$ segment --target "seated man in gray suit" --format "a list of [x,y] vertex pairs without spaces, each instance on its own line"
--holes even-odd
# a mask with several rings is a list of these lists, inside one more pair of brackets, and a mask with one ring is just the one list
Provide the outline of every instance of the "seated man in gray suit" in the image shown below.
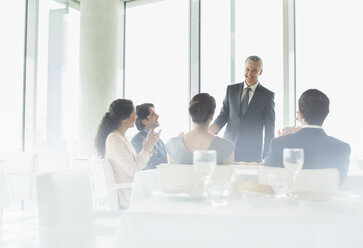
[[[135,122],[136,126],[139,131],[132,139],[131,142],[136,152],[138,153],[142,150],[143,146],[142,144],[148,133],[150,128],[153,133],[155,128],[159,126],[159,122],[158,121],[159,115],[155,113],[154,109],[154,105],[150,103],[146,103],[136,106],[136,112],[137,118]],[[152,154],[147,165],[143,170],[150,169],[154,169],[158,165],[162,163],[167,163],[167,155],[164,144],[160,138],[152,150]]]
[[300,148],[304,149],[304,162],[303,169],[312,169],[335,168],[339,169],[340,178],[340,182],[343,183],[347,175],[349,164],[349,159],[351,150],[349,145],[337,139],[327,135],[322,128],[322,125],[329,112],[329,100],[327,96],[319,90],[313,89],[309,89],[303,93],[299,99],[298,120],[302,123],[302,128],[293,130],[294,133],[287,134],[272,140],[269,154],[265,162],[265,166],[283,167],[283,148]]

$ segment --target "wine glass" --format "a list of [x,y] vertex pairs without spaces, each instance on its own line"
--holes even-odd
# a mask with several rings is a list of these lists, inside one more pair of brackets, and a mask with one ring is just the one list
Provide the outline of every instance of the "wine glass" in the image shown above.
[[285,148],[283,151],[283,161],[284,167],[292,173],[293,179],[293,190],[295,190],[296,177],[302,168],[302,167],[304,163],[304,150],[302,149],[297,149]]
[[193,154],[193,166],[196,173],[198,174],[202,181],[204,187],[210,178],[211,178],[216,167],[216,151],[214,150],[207,150],[203,151],[199,150],[195,150]]

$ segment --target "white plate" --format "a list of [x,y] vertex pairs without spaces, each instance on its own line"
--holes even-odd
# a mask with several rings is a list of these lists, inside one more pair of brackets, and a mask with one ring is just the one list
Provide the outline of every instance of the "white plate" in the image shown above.
[[296,191],[288,194],[288,196],[299,200],[316,201],[321,201],[338,200],[342,200],[357,199],[361,196],[359,194],[355,194],[351,192],[341,191]]
[[156,190],[152,191],[152,194],[157,196],[161,196],[171,198],[190,199],[199,199],[203,198],[203,192],[201,187],[191,185],[185,186],[187,185],[183,186],[180,186],[167,189],[163,190]]

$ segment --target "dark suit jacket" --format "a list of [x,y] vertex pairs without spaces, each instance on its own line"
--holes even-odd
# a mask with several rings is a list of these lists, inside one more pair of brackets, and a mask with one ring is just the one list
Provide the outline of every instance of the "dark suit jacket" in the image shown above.
[[[250,162],[254,161],[259,162],[262,160],[262,155],[266,158],[271,139],[274,138],[275,124],[274,97],[274,93],[261,85],[259,83],[243,117],[241,114],[241,97],[244,86],[244,83],[228,85],[226,94],[221,111],[214,123],[218,125],[222,129],[227,122],[227,125],[224,137],[232,142],[236,146],[235,155],[235,161],[245,161]],[[263,141],[263,132],[265,129],[264,144],[263,152],[262,153]]]
[[335,168],[339,169],[340,177],[340,183],[344,182],[348,172],[350,152],[351,150],[349,145],[337,139],[327,135],[322,129],[310,128],[303,128],[296,133],[279,137],[272,140],[271,147],[267,160],[265,162],[265,166],[283,167],[283,148],[300,148],[304,149],[304,162],[303,169],[312,169]]
[[[164,144],[160,138],[157,143],[154,147],[152,151],[152,154],[147,165],[144,169],[144,170],[148,169],[152,169],[156,168],[156,165],[158,165],[162,163],[167,163],[167,155]],[[133,146],[136,152],[138,153],[142,150],[143,146],[142,144],[147,135],[147,133],[145,130],[141,130],[132,138],[131,143]]]

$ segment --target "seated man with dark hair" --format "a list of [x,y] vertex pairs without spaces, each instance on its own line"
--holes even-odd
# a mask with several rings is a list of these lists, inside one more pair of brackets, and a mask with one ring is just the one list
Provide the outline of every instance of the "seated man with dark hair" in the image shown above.
[[265,166],[283,167],[283,148],[300,148],[304,149],[304,162],[303,169],[312,169],[335,168],[339,169],[340,179],[340,183],[343,183],[347,175],[349,164],[349,159],[351,150],[349,145],[337,139],[327,135],[322,128],[322,125],[329,112],[329,98],[322,92],[315,89],[309,89],[303,93],[299,99],[298,106],[299,104],[298,119],[302,125],[302,129],[296,129],[295,132],[273,139],[271,143],[269,154],[265,162]]
[[[138,154],[142,150],[144,138],[145,139],[150,129],[154,133],[154,129],[160,125],[158,121],[159,115],[156,114],[154,110],[154,105],[150,103],[145,103],[140,105],[136,106],[136,112],[137,118],[135,122],[136,126],[139,131],[132,139],[131,143]],[[154,169],[158,165],[162,163],[167,163],[167,155],[164,144],[160,138],[152,150],[152,154],[150,158],[148,163],[144,169],[144,170],[149,169]]]

